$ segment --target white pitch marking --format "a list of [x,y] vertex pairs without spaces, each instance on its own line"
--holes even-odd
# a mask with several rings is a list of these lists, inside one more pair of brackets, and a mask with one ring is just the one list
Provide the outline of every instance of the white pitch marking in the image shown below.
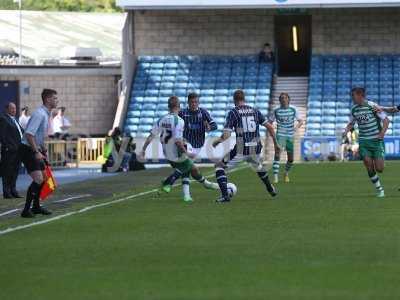
[[0,216],[4,216],[10,214],[14,212],[19,211],[19,209],[11,209],[13,210],[6,211],[0,214]]
[[54,203],[61,203],[76,199],[84,198],[85,197],[89,197],[93,195],[90,194],[82,194],[84,195],[79,195],[70,197],[68,198],[55,201],[52,202]]
[[[11,227],[5,229],[0,231],[0,235],[5,235],[5,234],[17,231],[35,226],[48,223],[54,221],[58,220],[74,215],[83,213],[99,207],[103,207],[107,206],[126,201],[132,199],[147,195],[158,191],[158,189],[153,189],[148,191],[147,191],[136,194],[122,198],[110,201],[85,207],[79,210],[70,212],[60,215],[43,220],[34,222],[28,224]],[[236,169],[230,170],[229,169],[228,173],[232,173],[239,170],[247,168],[247,166],[244,167],[240,167]],[[206,176],[208,178],[213,176],[214,174]],[[178,186],[182,184],[178,184]]]

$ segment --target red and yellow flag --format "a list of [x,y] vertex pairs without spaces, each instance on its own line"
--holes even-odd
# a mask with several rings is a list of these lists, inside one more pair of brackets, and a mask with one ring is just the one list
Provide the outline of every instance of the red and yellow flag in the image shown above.
[[41,189],[40,194],[40,199],[41,201],[45,201],[55,190],[57,186],[56,182],[53,175],[52,171],[49,165],[46,165],[44,172],[43,170],[44,176],[44,183]]

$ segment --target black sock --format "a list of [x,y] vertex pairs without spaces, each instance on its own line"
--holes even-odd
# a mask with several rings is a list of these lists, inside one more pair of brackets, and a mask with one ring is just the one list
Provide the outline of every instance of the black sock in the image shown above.
[[[36,182],[32,182],[27,191],[26,200],[26,202],[24,208],[25,211],[30,209],[32,202],[32,201],[36,202],[36,206],[38,204],[39,200],[40,192],[42,184],[37,184]],[[35,203],[34,204],[35,207]]]
[[266,172],[257,172],[257,173],[259,177],[265,185],[268,191],[272,191],[273,189],[273,188],[269,180],[268,173]]
[[37,186],[37,191],[34,196],[33,200],[33,204],[32,207],[35,208],[40,208],[40,192],[44,183],[40,184],[37,184],[38,188]]
[[221,191],[223,197],[226,198],[228,197],[227,182],[227,178],[224,169],[220,168],[219,168],[217,169],[216,170],[216,178]]
[[178,178],[182,175],[182,172],[178,171],[180,170],[175,170],[175,172],[168,177],[163,181],[163,185],[173,185]]

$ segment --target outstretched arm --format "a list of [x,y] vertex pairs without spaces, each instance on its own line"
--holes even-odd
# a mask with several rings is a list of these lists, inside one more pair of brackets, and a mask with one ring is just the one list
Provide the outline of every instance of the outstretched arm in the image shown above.
[[154,136],[152,132],[146,139],[146,140],[142,148],[141,155],[144,159],[145,156],[145,153],[147,148],[154,138]]
[[229,130],[224,129],[223,133],[219,138],[214,141],[212,145],[214,148],[218,146],[219,144],[224,142],[225,141],[230,138],[231,134],[231,131]]
[[390,122],[388,118],[387,117],[382,121],[383,125],[382,128],[378,136],[379,139],[383,140],[384,138]]
[[277,141],[276,136],[275,130],[273,124],[269,122],[265,122],[263,125],[267,130],[273,141],[274,145],[275,148],[279,148],[279,145]]

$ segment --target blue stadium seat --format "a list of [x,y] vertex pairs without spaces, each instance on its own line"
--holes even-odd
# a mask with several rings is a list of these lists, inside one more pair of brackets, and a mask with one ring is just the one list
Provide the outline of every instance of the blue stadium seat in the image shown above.
[[227,89],[216,89],[215,92],[215,96],[228,96],[229,94],[229,90]]
[[307,129],[306,135],[309,136],[313,137],[314,136],[320,136],[321,134],[321,133],[320,129]]
[[313,108],[308,111],[308,115],[313,116],[320,116],[322,114],[322,110],[321,109]]
[[308,108],[321,108],[322,106],[322,102],[320,101],[309,101],[308,104]]
[[233,91],[237,89],[244,89],[249,104],[255,105],[267,113],[272,79],[272,64],[259,63],[257,55],[243,56],[226,56],[211,55],[207,56],[140,56],[132,88],[132,94],[128,108],[124,130],[128,134],[132,136],[146,136],[151,127],[150,123],[167,113],[167,99],[174,94],[184,100],[189,92],[195,92],[201,95],[201,106],[209,110],[218,119],[218,124],[220,131],[223,126],[227,105],[232,106],[232,99]]
[[133,110],[135,111],[128,111],[127,116],[128,118],[139,117],[140,117],[141,112],[137,110]]
[[155,112],[153,111],[147,110],[145,110],[141,112],[140,117],[151,117],[151,118],[155,117]]
[[157,97],[159,94],[159,90],[157,89],[148,89],[146,90],[145,91],[145,95],[146,99],[148,97]]
[[322,118],[319,116],[308,116],[307,119],[307,123],[321,123]]

